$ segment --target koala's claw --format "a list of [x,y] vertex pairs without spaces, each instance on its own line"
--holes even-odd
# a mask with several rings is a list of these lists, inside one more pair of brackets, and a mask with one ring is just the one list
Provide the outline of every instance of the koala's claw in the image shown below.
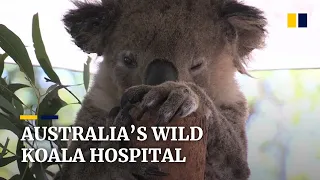
[[109,111],[108,117],[111,118],[115,118],[120,111],[122,109],[118,106],[113,108]]
[[[124,107],[124,108],[119,110],[115,118],[114,119],[113,126],[119,127],[131,125],[133,121],[133,120],[129,112],[134,106],[135,105],[129,104]],[[114,112],[114,114],[116,110],[114,110],[112,109],[110,112],[110,114],[114,115],[112,111],[113,110]]]
[[122,96],[120,102],[121,108],[125,108],[124,107],[129,104],[134,104],[141,101],[146,93],[151,89],[151,87],[146,85],[142,85],[140,86],[135,86],[128,89]]
[[138,115],[136,120],[138,121],[148,109],[159,108],[157,112],[157,125],[166,124],[170,122],[174,117],[185,117],[189,115],[197,110],[199,105],[199,98],[197,94],[188,86],[184,84],[173,82],[168,82],[155,86],[150,86],[144,85],[131,87],[126,91],[121,100],[123,106],[128,104],[137,103],[139,107],[138,110]]

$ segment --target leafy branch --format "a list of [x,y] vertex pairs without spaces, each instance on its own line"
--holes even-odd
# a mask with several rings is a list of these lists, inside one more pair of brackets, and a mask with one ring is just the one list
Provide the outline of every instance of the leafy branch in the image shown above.
[[[37,126],[42,127],[44,126],[49,127],[53,125],[51,120],[44,120],[38,119],[35,124],[30,121],[21,121],[19,116],[25,114],[29,115],[31,114],[40,116],[45,115],[51,115],[55,114],[63,107],[70,104],[81,104],[80,99],[68,88],[72,86],[79,86],[79,84],[75,85],[63,85],[59,77],[53,69],[45,48],[40,31],[39,18],[38,14],[34,14],[32,21],[32,36],[35,55],[42,69],[47,76],[43,82],[54,83],[43,94],[35,83],[41,79],[35,79],[33,67],[30,57],[22,40],[13,32],[4,25],[0,23],[0,47],[6,52],[0,55],[0,75],[2,75],[5,67],[5,58],[11,57],[19,67],[20,71],[24,73],[28,84],[11,83],[7,83],[5,79],[0,78],[0,130],[9,130],[18,136],[17,141],[7,139],[4,144],[0,144],[0,168],[13,162],[17,162],[20,174],[14,175],[10,180],[18,179],[23,180],[44,180],[48,179],[47,175],[51,176],[55,175],[47,169],[49,165],[56,165],[60,168],[60,163],[22,163],[22,148],[27,147],[37,148],[42,145],[37,142],[20,141],[25,127],[30,127],[32,133],[36,133],[32,129]],[[18,90],[23,88],[31,88],[35,95],[36,103],[31,106],[24,103],[15,93]],[[89,88],[90,66],[91,58],[89,56],[84,66],[83,79],[86,92]],[[61,99],[57,92],[61,89],[64,89],[78,101],[75,103],[67,103]],[[61,143],[61,135],[56,142],[45,139],[50,150],[58,146],[58,149],[66,147],[66,143]],[[16,153],[8,148],[9,140],[11,143],[16,142]],[[42,130],[39,135],[43,135]],[[33,107],[37,107],[35,111]]]

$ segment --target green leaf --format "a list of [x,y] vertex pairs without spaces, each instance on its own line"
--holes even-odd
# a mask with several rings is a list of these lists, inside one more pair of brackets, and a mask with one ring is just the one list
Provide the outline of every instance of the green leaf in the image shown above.
[[0,77],[0,84],[7,86],[6,80],[5,79]]
[[[21,180],[35,180],[35,179],[28,166],[28,163],[22,163],[21,160],[23,159],[19,158],[17,161],[18,167],[19,170],[21,175],[22,175]],[[20,149],[24,148],[23,141],[18,140],[16,151],[16,155],[19,157],[22,157],[23,155],[22,150]],[[19,139],[21,139],[21,136],[19,136]]]
[[13,103],[13,104],[15,107],[17,111],[20,115],[24,114],[24,109],[22,105],[22,103],[21,103],[15,99],[12,99]]
[[19,114],[9,101],[6,99],[1,95],[0,96],[0,108],[2,108],[6,110],[13,115],[18,118],[19,118]]
[[54,84],[52,85],[46,90],[46,94],[50,92],[54,89],[59,86],[58,84]]
[[8,85],[8,89],[13,93],[16,93],[14,92],[22,88],[30,87],[30,86],[23,84],[15,83],[10,84]]
[[0,94],[2,94],[4,98],[8,100],[8,101],[12,101],[10,100],[14,99],[19,102],[19,103],[24,104],[14,93],[16,93],[14,92],[22,88],[29,87],[29,86],[22,84],[11,84],[7,85],[5,81],[1,78],[0,79]]
[[1,54],[0,55],[0,78],[2,74],[4,69],[4,61],[8,56],[8,54],[7,53]]
[[0,160],[0,167],[3,167],[11,163],[16,160],[17,160],[17,157],[15,156],[10,156],[12,157],[2,158]]
[[83,76],[84,86],[86,90],[87,92],[88,90],[90,78],[90,64],[92,59],[90,59],[92,58],[88,56],[88,58],[85,64],[84,65]]
[[8,91],[7,87],[7,83],[6,82],[4,79],[0,77],[0,94],[2,94],[6,99],[10,100],[11,99],[7,98],[8,96],[6,92],[7,91]]
[[21,179],[20,175],[16,175],[12,176],[9,180],[21,180]]
[[4,145],[0,144],[1,145],[2,151],[0,155],[0,159],[4,157],[6,153],[9,141],[9,140],[7,137],[5,144]]
[[20,136],[22,133],[21,126],[18,125],[20,124],[15,124],[14,122],[9,120],[8,118],[3,115],[0,114],[0,129],[5,129],[11,131],[18,136]]
[[48,127],[52,126],[52,120],[41,120],[40,116],[41,117],[43,115],[54,115],[63,107],[67,105],[67,103],[60,98],[58,94],[59,89],[64,88],[64,86],[60,86],[56,87],[51,91],[47,94],[41,102],[38,108],[38,118],[37,125],[40,126],[44,126]]
[[16,62],[19,66],[21,71],[25,73],[29,80],[34,84],[35,80],[33,68],[30,58],[24,44],[23,43],[19,37],[4,25],[0,23],[0,47]]
[[62,84],[61,83],[59,78],[53,69],[48,56],[46,52],[44,44],[42,38],[39,23],[39,17],[37,12],[33,17],[32,31],[32,35],[34,46],[36,56],[39,63],[42,68],[47,75],[50,79],[52,81],[58,84]]
[[35,175],[37,180],[48,180],[48,177],[46,176],[45,169],[42,163],[34,163],[31,169],[31,170]]

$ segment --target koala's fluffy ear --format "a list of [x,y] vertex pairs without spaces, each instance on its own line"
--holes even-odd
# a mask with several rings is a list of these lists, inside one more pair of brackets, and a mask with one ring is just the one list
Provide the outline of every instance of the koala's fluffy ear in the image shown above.
[[98,55],[102,55],[104,46],[104,42],[108,34],[112,29],[120,13],[119,5],[113,0],[104,0],[103,3],[95,3],[95,4],[87,2],[74,2],[77,8],[68,12],[68,13],[64,15],[63,21],[65,25],[68,32],[74,40],[75,44],[82,49],[85,53],[97,53]]
[[220,16],[226,21],[225,31],[227,34],[227,39],[232,46],[236,57],[234,61],[235,65],[240,73],[248,74],[245,69],[246,68],[242,65],[247,63],[246,61],[247,57],[254,49],[258,49],[263,47],[266,34],[266,30],[265,27],[267,24],[266,18],[264,16],[262,11],[254,7],[246,5],[235,0],[226,0],[222,5],[220,10]]

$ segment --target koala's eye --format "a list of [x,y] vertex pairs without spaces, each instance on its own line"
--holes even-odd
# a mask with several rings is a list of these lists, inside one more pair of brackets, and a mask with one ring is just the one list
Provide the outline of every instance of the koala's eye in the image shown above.
[[137,63],[134,57],[132,56],[134,55],[130,55],[128,56],[124,56],[123,59],[124,64],[129,68],[136,68],[137,67]]
[[203,63],[201,62],[197,63],[196,64],[191,66],[190,70],[193,71],[197,71],[201,69],[202,69],[203,65]]

